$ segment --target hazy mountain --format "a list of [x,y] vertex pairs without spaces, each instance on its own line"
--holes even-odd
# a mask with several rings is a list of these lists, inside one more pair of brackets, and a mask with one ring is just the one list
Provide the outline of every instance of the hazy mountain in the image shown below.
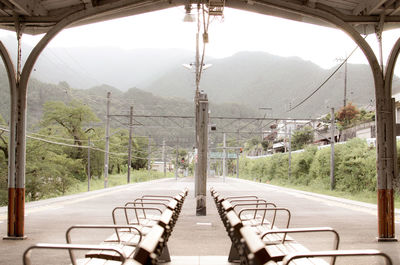
[[[307,101],[294,111],[286,112],[295,106],[315,90],[333,73],[335,69],[324,69],[311,62],[295,57],[284,58],[261,52],[242,52],[228,58],[211,60],[206,63],[212,63],[212,67],[204,71],[201,82],[201,89],[206,91],[211,101],[219,103],[226,102],[237,102],[254,108],[265,107],[271,108],[274,116],[306,117],[319,115],[328,112],[327,107],[339,107],[343,104],[344,90],[344,68],[340,70]],[[347,100],[359,106],[374,106],[374,91],[372,75],[369,66],[349,64],[347,78]],[[193,75],[188,75],[184,68],[176,67],[144,89],[163,96],[178,96],[188,99],[193,98]],[[399,91],[399,81],[396,77],[394,84],[394,92]]]
[[[70,48],[50,47],[46,47],[38,59],[31,76],[44,82],[51,83],[57,83],[61,81],[67,81],[73,88],[84,89],[104,84],[108,84],[122,90],[126,90],[132,87],[142,87],[159,78],[172,67],[193,61],[193,53],[189,51],[180,49],[142,49],[128,50],[112,47],[74,47]],[[14,60],[16,57],[16,42],[14,37],[9,36],[2,39]],[[27,56],[32,49],[30,45],[23,45],[22,50],[22,57],[25,61]]]
[[[281,57],[262,52],[240,52],[230,57],[219,59],[207,58],[206,62],[213,66],[203,72],[200,88],[206,92],[211,103],[219,104],[226,103],[238,103],[256,111],[261,107],[273,108],[265,115],[277,117],[315,117],[328,112],[330,107],[338,108],[343,105],[344,69],[341,69],[307,101],[295,110],[288,112],[314,91],[333,73],[335,69],[324,69],[313,63],[296,57]],[[102,84],[107,84],[114,88],[115,95],[123,95],[123,91],[135,87],[153,93],[151,96],[140,90],[136,90],[135,96],[141,98],[146,104],[156,106],[150,100],[163,100],[156,96],[174,98],[175,106],[179,106],[179,98],[192,102],[194,94],[194,72],[182,67],[182,63],[189,63],[193,61],[193,53],[188,51],[175,49],[154,49],[126,50],[115,48],[80,48],[46,48],[41,55],[35,66],[32,77],[45,82],[45,87],[65,81],[74,89],[90,88],[87,92],[92,99],[98,97],[105,97],[107,88]],[[370,66],[349,64],[348,71],[347,100],[359,106],[374,106],[374,90]],[[3,39],[14,58],[16,45],[13,37]],[[400,92],[399,78],[395,78],[394,92]],[[23,59],[27,55],[31,47],[23,46]],[[136,99],[136,105],[142,102]],[[172,111],[173,106],[166,111]]]
[[[68,102],[72,100],[79,100],[91,107],[96,114],[102,121],[91,126],[104,128],[104,124],[106,112],[106,102],[107,92],[111,92],[110,114],[125,115],[129,113],[130,106],[134,106],[134,115],[161,115],[194,116],[194,106],[193,101],[180,98],[164,98],[136,88],[131,88],[126,91],[122,91],[114,87],[107,85],[96,86],[89,89],[77,89],[71,88],[67,82],[61,82],[57,84],[44,83],[32,77],[28,86],[28,130],[32,131],[41,119],[43,112],[43,104],[48,101],[59,101]],[[194,136],[194,119],[181,119],[147,118],[137,117],[135,120],[135,126],[134,131],[136,135],[150,135],[159,142],[162,139],[175,143],[178,136],[185,139],[192,139]],[[235,103],[231,103],[215,104],[211,103],[210,108],[213,116],[257,117],[259,115],[257,111],[245,106]],[[7,121],[9,120],[10,100],[8,83],[4,67],[0,67],[0,109],[0,114]],[[125,116],[113,116],[111,120],[111,126],[114,128],[127,128],[129,119]],[[224,122],[218,125],[231,132],[232,121]],[[257,125],[251,125],[249,130],[254,130]],[[193,141],[187,141],[188,145],[192,145]],[[240,126],[240,123],[233,125]]]

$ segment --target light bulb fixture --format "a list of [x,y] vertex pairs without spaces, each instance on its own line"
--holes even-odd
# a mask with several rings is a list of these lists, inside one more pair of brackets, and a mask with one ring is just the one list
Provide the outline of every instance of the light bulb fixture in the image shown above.
[[185,15],[183,21],[186,22],[195,22],[195,17],[192,13],[191,15],[191,4],[189,3],[185,5],[186,14]]

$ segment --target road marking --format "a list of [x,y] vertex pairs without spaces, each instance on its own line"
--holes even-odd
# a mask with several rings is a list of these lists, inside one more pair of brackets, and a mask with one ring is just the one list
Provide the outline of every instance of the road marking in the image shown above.
[[64,206],[58,206],[54,207],[51,207],[50,210],[58,210],[64,208]]
[[197,225],[210,226],[213,224],[211,223],[203,223],[199,222],[195,224]]

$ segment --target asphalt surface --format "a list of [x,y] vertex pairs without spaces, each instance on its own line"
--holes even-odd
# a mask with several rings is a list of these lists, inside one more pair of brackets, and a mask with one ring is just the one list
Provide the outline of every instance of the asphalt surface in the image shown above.
[[[22,264],[22,254],[27,247],[36,243],[64,243],[67,228],[75,224],[112,224],[111,212],[113,208],[144,194],[176,194],[185,187],[189,187],[189,193],[178,221],[168,243],[170,252],[173,259],[172,265],[185,264],[189,265],[202,264],[225,265],[230,246],[230,241],[220,220],[213,201],[208,192],[207,197],[207,216],[199,217],[195,215],[195,203],[193,178],[167,179],[133,184],[102,190],[26,204],[26,217],[25,233],[28,239],[21,241],[0,240],[0,264]],[[248,181],[226,178],[224,183],[222,178],[209,178],[208,187],[212,186],[222,194],[227,196],[251,194],[255,194],[290,210],[292,214],[291,227],[302,227],[329,226],[338,231],[341,237],[340,249],[377,249],[389,254],[395,264],[400,264],[400,242],[376,242],[377,226],[376,207],[372,205],[296,191]],[[295,234],[294,238],[312,250],[325,250],[332,249],[333,237],[329,234],[309,234],[305,235]],[[69,264],[67,253],[56,251],[37,251],[32,254],[35,264]],[[88,231],[74,232],[71,239],[76,243],[98,243],[113,231]],[[364,260],[359,258],[339,259],[336,264],[384,264],[381,258]],[[6,236],[7,209],[4,207],[0,209],[0,236]],[[396,222],[396,231],[400,231],[398,216]],[[283,228],[283,214],[278,221]]]

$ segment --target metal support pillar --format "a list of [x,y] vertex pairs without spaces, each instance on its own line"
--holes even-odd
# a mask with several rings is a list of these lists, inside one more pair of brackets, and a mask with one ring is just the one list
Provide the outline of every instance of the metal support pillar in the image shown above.
[[207,177],[207,165],[208,143],[208,116],[209,118],[208,109],[208,102],[207,95],[200,93],[199,101],[198,126],[197,125],[198,131],[197,135],[198,139],[198,171],[198,184],[196,196],[196,216],[206,216],[206,199]]
[[0,40],[0,54],[4,63],[7,72],[10,89],[10,98],[11,102],[10,111],[10,123],[9,127],[10,131],[8,151],[9,151],[8,164],[8,218],[7,235],[5,239],[14,239],[24,238],[23,235],[19,235],[16,233],[17,227],[16,229],[17,223],[16,221],[17,217],[17,212],[16,205],[17,197],[16,176],[17,178],[16,169],[16,149],[17,145],[16,141],[17,137],[17,111],[18,99],[19,95],[17,87],[17,81],[16,79],[17,75],[11,58],[6,48]]
[[[378,179],[378,241],[398,241],[395,237],[394,193],[394,187],[400,188],[397,169],[397,156],[395,124],[395,112],[394,99],[391,98],[392,90],[392,85],[394,69],[398,55],[400,51],[400,37],[392,49],[387,62],[384,79],[384,89],[380,95],[379,104],[377,95],[377,157]],[[383,134],[386,139],[381,139]]]
[[331,108],[331,137],[330,141],[331,145],[330,166],[330,189],[333,190],[335,189],[335,178],[334,174],[335,162],[334,156],[335,152],[334,150],[335,136],[335,113],[334,108]]
[[25,193],[25,171],[26,149],[26,120],[27,98],[27,86],[23,81],[21,85],[21,39],[23,30],[23,26],[17,21],[16,26],[18,51],[17,60],[17,67],[15,72],[10,56],[5,47],[1,42],[1,55],[6,67],[10,86],[11,102],[10,127],[9,154],[8,195],[8,217],[7,236],[3,239],[26,239],[24,233]]
[[107,92],[107,101],[106,106],[107,104],[106,113],[106,122],[105,141],[105,147],[104,166],[104,188],[107,188],[108,184],[109,161],[109,142],[110,138],[109,134],[110,126],[110,113],[109,115],[110,109],[110,102],[111,92]]
[[130,109],[130,114],[129,131],[129,138],[128,155],[128,166],[127,179],[127,183],[130,183],[131,177],[131,166],[132,148],[132,142],[133,124],[133,106],[131,106]]

